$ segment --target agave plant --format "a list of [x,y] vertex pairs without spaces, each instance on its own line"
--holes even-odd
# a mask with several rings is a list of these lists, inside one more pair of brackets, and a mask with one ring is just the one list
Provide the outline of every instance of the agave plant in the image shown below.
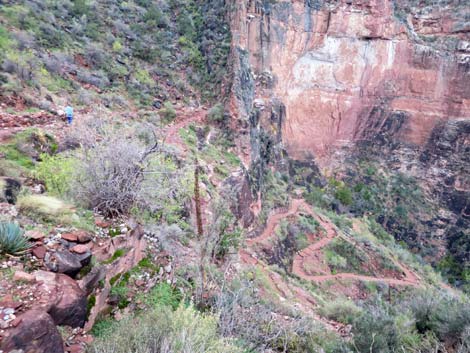
[[16,255],[20,254],[29,249],[32,245],[27,239],[24,235],[24,233],[21,229],[16,223],[6,222],[0,222],[0,254],[5,254]]

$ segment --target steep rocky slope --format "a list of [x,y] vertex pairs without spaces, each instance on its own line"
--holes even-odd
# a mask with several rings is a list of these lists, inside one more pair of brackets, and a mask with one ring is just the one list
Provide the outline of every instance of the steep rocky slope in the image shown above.
[[[41,353],[224,352],[316,353],[470,352],[470,257],[470,177],[469,6],[462,1],[248,0],[69,0],[63,1],[5,0],[0,7],[0,353],[21,350]],[[76,117],[70,126],[59,113],[66,104],[74,105]]]
[[[420,1],[236,1],[232,19],[233,55],[235,76],[230,107],[235,118],[234,125],[241,131],[240,150],[244,152],[246,165],[255,170],[265,164],[278,164],[287,153],[295,166],[308,167],[319,177],[317,166],[328,175],[337,175],[353,187],[359,183],[374,187],[376,180],[361,174],[360,163],[371,163],[383,170],[387,179],[399,175],[416,180],[416,187],[422,191],[422,205],[408,211],[411,222],[405,222],[396,215],[389,217],[381,210],[373,210],[378,219],[399,238],[420,250],[433,261],[442,257],[449,247],[454,261],[463,263],[459,276],[462,280],[469,263],[469,252],[465,245],[468,235],[470,203],[469,143],[470,87],[469,7],[459,1],[430,2]],[[400,197],[395,195],[392,199],[393,208],[399,207]],[[387,203],[382,196],[377,195],[383,205]],[[359,214],[365,210],[352,207]]]

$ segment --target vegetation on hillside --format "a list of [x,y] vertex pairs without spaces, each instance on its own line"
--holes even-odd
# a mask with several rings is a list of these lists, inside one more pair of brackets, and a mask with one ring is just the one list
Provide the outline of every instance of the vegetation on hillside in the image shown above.
[[[138,108],[159,109],[161,121],[139,112],[137,119],[125,119],[118,114],[108,117],[94,111],[74,123],[61,140],[39,129],[25,129],[0,146],[0,175],[24,181],[23,188],[15,190],[14,201],[20,223],[0,222],[0,257],[20,257],[32,246],[22,232],[28,228],[54,229],[58,245],[67,229],[95,230],[95,224],[115,221],[119,224],[101,228],[96,243],[107,240],[117,244],[131,238],[124,220],[129,218],[142,224],[149,249],[137,266],[97,282],[98,292],[108,285],[110,309],[99,314],[91,332],[95,339],[87,348],[89,353],[188,353],[284,352],[369,353],[423,352],[462,353],[470,351],[470,303],[467,295],[442,288],[442,280],[421,258],[408,251],[405,243],[418,217],[430,207],[415,180],[398,173],[391,175],[371,164],[362,163],[354,175],[304,183],[271,166],[281,152],[267,133],[260,132],[259,158],[247,174],[234,152],[223,104],[230,36],[226,11],[229,1],[205,0],[51,1],[9,1],[0,7],[0,95],[22,96],[28,104],[47,109],[65,97],[81,108],[101,103],[114,110]],[[288,209],[292,198],[301,198],[295,187],[303,187],[303,198],[316,207],[308,212],[303,201],[299,210],[280,220],[269,240],[254,247],[260,252],[241,263],[242,252],[248,248],[244,229],[233,211],[243,201],[238,190],[227,182],[233,175],[247,178],[248,209],[256,210],[256,197],[260,197],[263,205],[249,231],[261,231],[275,211]],[[314,242],[327,240],[315,255],[324,268],[305,269],[312,277],[317,269],[332,277],[338,273],[369,276],[373,279],[309,281],[293,272],[293,259]],[[209,125],[189,124],[172,133],[173,143],[168,144],[160,122],[171,124],[177,119],[182,105],[201,98],[213,104],[206,117]],[[108,258],[90,261],[80,272],[80,278],[99,266],[107,270],[136,249],[113,247]],[[467,274],[451,255],[441,261],[442,270],[451,272],[457,281]],[[401,280],[407,267],[421,278],[398,288],[383,279]],[[96,293],[88,296],[88,316],[97,303]]]
[[101,103],[108,107],[116,109],[128,107],[133,104],[150,107],[155,103],[182,97],[195,98],[192,85],[200,90],[204,99],[214,99],[218,96],[227,73],[226,66],[230,44],[230,34],[225,15],[225,2],[220,0],[200,1],[163,0],[159,1],[141,0],[123,2],[117,1],[43,1],[28,0],[24,1],[10,1],[0,7],[0,84],[3,95],[18,94],[30,103],[45,109],[52,107],[51,100],[61,100],[65,95],[77,106],[87,106],[93,103]]

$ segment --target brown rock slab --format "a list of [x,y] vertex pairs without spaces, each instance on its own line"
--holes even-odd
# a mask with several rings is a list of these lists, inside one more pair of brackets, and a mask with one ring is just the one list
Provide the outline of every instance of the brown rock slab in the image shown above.
[[61,235],[61,238],[68,241],[72,242],[76,242],[78,241],[78,237],[76,233],[65,233]]
[[79,254],[83,254],[90,250],[89,249],[86,245],[80,244],[73,246],[70,250],[75,253]]
[[41,245],[34,248],[33,247],[32,254],[39,259],[44,259],[45,255],[47,251],[46,247]]
[[34,353],[64,353],[62,338],[51,316],[44,311],[38,310],[31,310],[18,317],[20,321],[16,327],[5,330],[0,341],[0,351],[9,352],[16,350]]
[[35,281],[36,280],[34,275],[21,271],[16,271],[13,276],[13,280],[16,281],[22,281],[30,283],[34,283]]
[[99,227],[102,228],[106,228],[110,227],[111,223],[106,221],[105,220],[100,218],[96,218],[95,220],[95,224]]
[[86,243],[92,240],[92,238],[91,234],[85,231],[77,231],[75,233],[77,237],[77,241],[80,243]]
[[68,347],[66,347],[66,351],[70,353],[80,353],[85,352],[84,348],[79,344],[75,344]]
[[10,324],[12,327],[16,327],[21,323],[23,319],[20,317],[18,317],[14,319]]
[[33,240],[40,240],[44,238],[45,236],[45,234],[39,231],[35,230],[31,230],[26,232],[25,233],[25,237],[26,237]]
[[6,297],[0,301],[0,307],[5,308],[10,308],[15,309],[15,310],[19,308],[23,305],[22,302],[16,301],[15,301],[9,296],[10,297]]
[[81,289],[76,281],[66,275],[43,271],[36,271],[34,274],[38,282],[42,282],[39,288],[42,294],[40,299],[38,300],[37,305],[49,313],[57,325],[67,325],[73,327],[82,327],[86,321],[87,302],[86,293]]
[[45,264],[48,269],[54,272],[63,273],[73,277],[79,272],[83,265],[78,256],[79,255],[74,254],[67,250],[63,250],[52,253],[47,253],[44,259]]

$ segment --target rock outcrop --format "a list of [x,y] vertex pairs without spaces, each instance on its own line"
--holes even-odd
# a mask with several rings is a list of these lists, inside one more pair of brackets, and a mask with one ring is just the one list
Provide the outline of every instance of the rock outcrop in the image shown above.
[[[393,2],[382,0],[365,2],[359,1],[291,1],[273,2],[269,1],[236,1],[237,11],[232,21],[234,62],[237,72],[235,81],[232,107],[242,121],[246,119],[254,108],[254,100],[264,100],[265,121],[272,116],[272,107],[281,104],[285,107],[285,117],[281,123],[282,141],[290,155],[298,160],[313,156],[321,165],[328,165],[334,151],[378,131],[388,115],[402,113],[404,118],[396,135],[397,140],[421,146],[425,145],[435,125],[440,122],[470,116],[470,88],[467,83],[470,76],[469,22],[464,19],[469,8],[452,1],[446,6],[434,7],[421,4],[414,6],[412,1]],[[378,108],[385,112],[375,124],[370,123]]]
[[43,295],[36,305],[48,312],[51,316],[57,325],[67,325],[73,327],[82,327],[86,321],[87,301],[86,293],[79,287],[76,281],[66,275],[53,273],[45,271],[37,271],[35,274],[36,281],[40,284],[38,289]]

